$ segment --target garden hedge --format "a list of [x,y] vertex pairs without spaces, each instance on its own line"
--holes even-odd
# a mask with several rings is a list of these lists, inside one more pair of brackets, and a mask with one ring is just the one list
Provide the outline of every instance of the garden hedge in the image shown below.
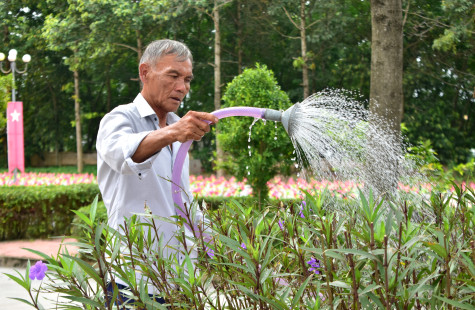
[[0,240],[28,239],[37,238],[46,238],[59,235],[70,234],[70,228],[75,214],[71,210],[76,210],[83,206],[88,205],[94,200],[95,196],[99,194],[99,190],[97,184],[77,184],[67,186],[59,185],[51,186],[16,186],[0,187]]
[[[89,215],[89,207],[96,195],[100,195],[97,184],[77,184],[65,186],[61,185],[49,186],[20,186],[0,187],[0,240],[30,239],[37,238],[48,238],[53,236],[74,234],[80,232],[72,228],[75,216],[72,210],[78,210]],[[255,197],[196,197],[202,206],[203,200],[208,209],[215,209],[227,201],[234,200],[244,205],[259,205]],[[266,203],[277,206],[282,203],[286,205],[298,201],[291,199],[280,200],[272,199]],[[107,214],[104,205],[100,202],[98,219],[106,219]]]

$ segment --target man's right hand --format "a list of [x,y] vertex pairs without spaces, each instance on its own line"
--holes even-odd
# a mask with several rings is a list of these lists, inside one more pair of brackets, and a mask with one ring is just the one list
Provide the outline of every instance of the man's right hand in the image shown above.
[[190,140],[200,141],[204,134],[210,131],[210,124],[215,124],[220,120],[212,114],[204,112],[189,111],[186,115],[177,122],[173,124],[152,132],[143,139],[132,157],[132,160],[137,163],[144,161],[165,147],[177,141],[183,143]]
[[189,111],[186,115],[182,117],[179,121],[171,125],[166,128],[173,132],[176,140],[182,143],[191,140],[199,141],[206,133],[210,131],[210,124],[215,124],[220,120],[212,114],[204,112]]

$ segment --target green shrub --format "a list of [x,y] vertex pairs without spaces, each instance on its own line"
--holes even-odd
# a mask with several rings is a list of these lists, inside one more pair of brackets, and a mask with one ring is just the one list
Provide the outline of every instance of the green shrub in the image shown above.
[[[82,253],[87,253],[87,260],[61,253],[58,257],[42,255],[49,267],[47,274],[48,286],[40,286],[40,293],[60,292],[63,297],[74,302],[77,309],[105,309],[106,298],[105,289],[107,282],[126,281],[132,293],[129,306],[150,309],[165,309],[151,300],[147,293],[149,285],[155,287],[170,305],[169,309],[376,309],[474,309],[475,252],[473,243],[475,228],[475,194],[472,189],[458,187],[454,184],[456,191],[452,194],[433,193],[428,201],[422,203],[417,199],[399,202],[382,202],[361,194],[357,199],[341,200],[327,199],[326,193],[307,194],[306,204],[293,204],[287,207],[269,206],[259,210],[253,205],[244,205],[232,199],[211,212],[207,210],[212,239],[209,243],[197,236],[193,237],[198,255],[197,259],[190,258],[183,231],[177,233],[177,237],[182,244],[180,255],[185,257],[181,264],[175,256],[167,257],[163,255],[164,244],[157,248],[160,237],[154,233],[158,218],[148,215],[148,222],[139,222],[136,216],[126,220],[122,235],[101,222],[97,214],[97,200],[93,205],[89,217],[81,216],[82,226],[87,233],[87,238],[79,240]],[[27,270],[24,275],[7,275],[29,291],[33,301],[23,300],[41,310]],[[137,271],[152,280],[148,283],[139,282],[136,277]],[[59,308],[73,306],[61,300],[56,304]],[[177,219],[177,225],[184,227],[183,220]],[[114,293],[110,298],[116,298],[118,289]]]
[[[289,175],[291,165],[287,159],[292,157],[293,148],[290,139],[281,124],[274,125],[274,122],[267,122],[267,126],[263,121],[255,123],[252,128],[251,140],[249,143],[249,128],[254,119],[247,117],[230,117],[222,120],[217,124],[219,131],[217,135],[218,140],[228,156],[224,163],[218,163],[230,172],[234,176],[241,180],[246,178],[248,183],[253,189],[253,195],[263,202],[268,196],[267,182],[277,174]],[[277,110],[285,110],[291,106],[291,102],[285,92],[280,89],[272,72],[265,65],[259,65],[255,68],[247,69],[229,83],[223,98],[223,107],[229,107],[240,106],[266,108]],[[253,156],[248,156],[250,151]]]
[[[243,197],[196,197],[195,199],[199,205],[204,207],[209,210],[217,210],[223,205],[236,202],[245,205],[258,205],[258,201],[253,197],[245,196]],[[86,238],[85,232],[81,225],[82,221],[81,216],[75,215],[72,222],[71,235],[81,238]],[[266,202],[269,206],[278,207],[282,207],[300,203],[301,199],[283,199],[279,200],[275,199],[270,199]],[[96,221],[99,222],[107,223],[107,210],[103,202],[104,201],[99,201],[97,205],[95,217]],[[77,211],[89,217],[91,210],[91,204],[78,209]]]
[[[196,197],[195,199],[199,204],[200,206],[204,203],[207,209],[211,210],[215,210],[226,203],[231,203],[229,202],[234,201],[244,205],[258,205],[259,203],[258,198],[249,196],[237,197],[221,197],[223,196],[218,197],[214,197]],[[281,205],[285,206],[290,205],[294,203],[299,203],[302,199],[294,199],[289,198],[285,199],[266,199],[266,205],[271,205],[277,207]]]
[[18,186],[0,187],[0,240],[4,240],[38,238],[46,238],[57,235],[70,234],[70,229],[74,214],[72,211],[89,204],[93,201],[94,197],[100,193],[97,184],[77,184],[66,186]]
[[[82,219],[76,214],[73,219],[72,223],[71,232],[72,236],[75,236],[81,238],[85,238],[86,236],[83,229],[82,225]],[[108,216],[107,215],[107,210],[105,206],[103,201],[98,201],[97,206],[95,209],[95,216],[96,222],[107,223]],[[92,216],[91,215],[91,211],[92,205],[88,205],[78,209],[77,211],[83,214],[88,217]]]

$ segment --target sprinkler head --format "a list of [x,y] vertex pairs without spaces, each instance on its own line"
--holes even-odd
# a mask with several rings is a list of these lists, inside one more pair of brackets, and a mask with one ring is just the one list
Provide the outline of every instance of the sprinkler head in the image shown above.
[[267,120],[283,122],[282,123],[287,133],[289,134],[289,126],[290,124],[293,120],[293,116],[295,112],[295,109],[298,104],[298,103],[290,107],[290,108],[283,112],[271,109],[266,109],[263,118]]

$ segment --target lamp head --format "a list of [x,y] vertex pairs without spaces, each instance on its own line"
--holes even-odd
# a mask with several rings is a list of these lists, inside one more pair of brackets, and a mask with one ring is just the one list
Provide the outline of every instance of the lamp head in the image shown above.
[[12,48],[9,52],[8,56],[8,60],[12,62],[16,61],[17,54],[17,50],[13,49]]
[[25,63],[29,63],[31,60],[31,56],[29,54],[25,54],[24,56],[23,54],[22,61]]
[[5,55],[5,54],[0,52],[0,61],[4,61],[6,56]]

